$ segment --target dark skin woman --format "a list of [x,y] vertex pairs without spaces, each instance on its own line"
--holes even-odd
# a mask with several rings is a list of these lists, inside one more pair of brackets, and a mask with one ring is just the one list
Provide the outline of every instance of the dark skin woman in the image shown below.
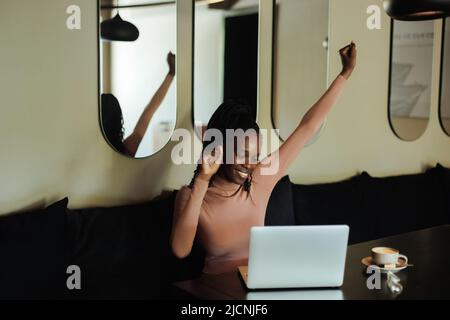
[[[237,267],[247,264],[250,229],[254,226],[263,226],[268,201],[272,190],[305,145],[319,129],[335,103],[355,68],[357,52],[355,43],[351,43],[338,51],[342,61],[342,71],[322,96],[306,113],[295,130],[281,146],[277,152],[259,161],[262,140],[260,130],[252,115],[250,107],[244,104],[227,101],[218,108],[208,123],[208,130],[213,129],[221,133],[225,138],[227,129],[238,130],[247,134],[234,140],[231,146],[229,140],[224,138],[223,143],[210,152],[208,146],[213,142],[205,141],[202,159],[189,186],[184,186],[177,194],[171,238],[172,251],[179,258],[187,257],[191,252],[194,240],[197,238],[205,250],[206,256],[204,272],[214,274],[231,271]],[[273,172],[267,173],[272,165],[277,169]]]

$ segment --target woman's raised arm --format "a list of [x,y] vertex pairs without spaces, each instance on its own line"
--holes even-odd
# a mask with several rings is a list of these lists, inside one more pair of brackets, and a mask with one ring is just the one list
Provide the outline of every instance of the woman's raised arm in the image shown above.
[[155,113],[162,103],[174,79],[175,75],[175,55],[169,52],[167,56],[167,62],[169,66],[169,71],[162,83],[149,102],[142,113],[132,133],[124,140],[124,144],[127,154],[134,157],[136,154],[140,144]]
[[[258,178],[266,181],[272,187],[276,184],[279,179],[284,175],[290,165],[309,140],[312,138],[325,120],[331,109],[334,105],[343,89],[347,79],[351,76],[356,64],[356,44],[352,43],[339,50],[342,62],[342,71],[322,96],[308,111],[303,117],[297,128],[293,132],[280,147],[277,153],[270,155],[267,159],[263,160],[256,172]],[[266,166],[275,164],[279,166],[275,174],[270,175],[265,175],[261,170]],[[278,156],[278,160],[274,158]]]

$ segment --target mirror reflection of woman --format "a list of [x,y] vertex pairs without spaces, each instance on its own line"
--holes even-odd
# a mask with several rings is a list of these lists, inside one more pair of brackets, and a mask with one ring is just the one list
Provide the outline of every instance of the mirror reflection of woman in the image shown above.
[[142,141],[150,123],[155,113],[162,103],[175,77],[175,66],[176,56],[170,51],[167,56],[167,62],[169,70],[162,83],[149,102],[142,113],[133,131],[128,137],[124,138],[123,117],[121,108],[117,99],[111,94],[102,94],[101,108],[102,124],[103,129],[108,140],[116,150],[134,158]]
[[[226,102],[219,107],[210,119],[207,129],[218,129],[224,137],[227,129],[253,130],[255,138],[236,139],[232,147],[227,147],[225,138],[223,145],[216,148],[211,153],[203,152],[201,161],[189,186],[185,186],[178,192],[175,205],[173,226],[171,236],[171,245],[173,253],[180,258],[188,257],[196,237],[206,252],[204,272],[215,274],[236,270],[237,267],[247,265],[250,228],[254,226],[263,226],[268,202],[272,190],[305,145],[313,136],[320,127],[338,98],[356,65],[356,45],[352,42],[339,51],[342,63],[342,71],[322,96],[306,113],[295,130],[281,146],[278,153],[278,169],[275,174],[267,175],[263,173],[265,166],[276,160],[269,156],[262,161],[258,161],[261,139],[258,126],[253,117],[249,106],[235,102]],[[222,159],[227,159],[230,151],[234,160],[229,164]],[[204,151],[210,142],[204,141]]]

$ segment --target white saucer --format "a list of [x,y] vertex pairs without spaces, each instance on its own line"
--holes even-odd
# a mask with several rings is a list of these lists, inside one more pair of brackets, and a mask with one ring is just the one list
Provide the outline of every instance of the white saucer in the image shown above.
[[374,268],[378,268],[381,272],[382,273],[386,273],[390,271],[394,273],[395,273],[408,267],[408,265],[404,259],[400,257],[397,263],[395,268],[387,268],[381,267],[373,263],[373,260],[371,256],[367,256],[369,257],[366,257],[361,260],[362,264],[366,266],[366,267],[373,266]]

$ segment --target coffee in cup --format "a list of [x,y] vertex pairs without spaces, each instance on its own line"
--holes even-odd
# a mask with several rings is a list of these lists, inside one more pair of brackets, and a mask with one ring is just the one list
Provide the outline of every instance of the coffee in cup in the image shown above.
[[376,247],[371,249],[373,262],[377,265],[385,267],[395,267],[398,263],[399,258],[400,258],[404,259],[406,264],[408,263],[408,259],[405,255],[399,254],[399,251],[395,249],[387,247]]

